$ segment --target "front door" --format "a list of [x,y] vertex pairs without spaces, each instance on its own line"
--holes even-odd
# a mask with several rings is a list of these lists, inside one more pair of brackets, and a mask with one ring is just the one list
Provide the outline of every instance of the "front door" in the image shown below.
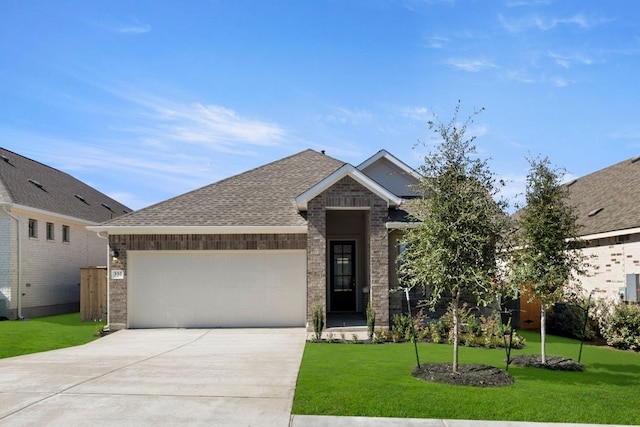
[[356,311],[356,266],[355,241],[332,241],[330,244],[330,311]]

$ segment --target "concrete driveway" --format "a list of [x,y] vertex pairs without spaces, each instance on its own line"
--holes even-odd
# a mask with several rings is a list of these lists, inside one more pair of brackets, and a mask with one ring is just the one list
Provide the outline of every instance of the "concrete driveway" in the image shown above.
[[297,377],[306,338],[305,329],[160,329],[156,330],[123,330],[82,346],[0,360],[0,425],[79,425],[181,425],[288,426]]

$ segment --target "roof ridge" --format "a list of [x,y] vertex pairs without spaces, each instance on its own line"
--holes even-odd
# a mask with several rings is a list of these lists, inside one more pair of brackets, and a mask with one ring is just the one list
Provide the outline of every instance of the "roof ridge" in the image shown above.
[[55,168],[51,166],[34,159],[19,154],[3,147],[0,147],[0,149],[29,161],[30,161],[39,165],[47,168],[62,174],[64,174],[78,180],[78,178],[76,178],[72,175],[59,169]]
[[640,156],[633,156],[628,158],[627,158],[616,163],[599,169],[578,177],[572,179],[563,185],[567,185],[569,182],[574,183],[580,181],[607,170],[611,170],[616,167],[623,166],[626,164],[632,164],[638,162],[633,160]]

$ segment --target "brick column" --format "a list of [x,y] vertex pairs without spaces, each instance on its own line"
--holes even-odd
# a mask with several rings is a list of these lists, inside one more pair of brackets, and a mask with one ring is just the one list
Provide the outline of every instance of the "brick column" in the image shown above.
[[388,327],[390,325],[389,288],[389,264],[388,231],[386,228],[386,223],[388,215],[388,209],[385,202],[377,198],[372,201],[370,213],[369,227],[370,269],[370,284],[371,300],[376,316],[376,323],[380,326]]
[[326,296],[327,292],[326,279],[327,275],[326,266],[326,213],[324,196],[322,194],[308,202],[307,221],[308,225],[307,246],[307,319],[308,327],[312,327],[312,319],[313,307],[317,304],[322,305],[324,313],[325,319],[327,310],[326,303]]

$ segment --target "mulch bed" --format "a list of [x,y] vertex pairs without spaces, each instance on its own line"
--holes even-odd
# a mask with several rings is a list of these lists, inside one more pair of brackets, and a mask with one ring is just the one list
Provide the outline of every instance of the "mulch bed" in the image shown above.
[[514,379],[509,374],[502,370],[492,366],[475,364],[459,365],[458,373],[452,373],[452,364],[423,364],[420,368],[415,367],[412,372],[413,376],[429,382],[445,383],[449,384],[482,387],[493,387],[510,385],[514,383]]
[[511,360],[511,365],[522,367],[533,367],[544,368],[553,370],[572,371],[583,371],[584,367],[582,364],[575,361],[574,360],[556,356],[546,356],[546,364],[542,364],[540,355],[530,355],[520,355],[514,356]]

